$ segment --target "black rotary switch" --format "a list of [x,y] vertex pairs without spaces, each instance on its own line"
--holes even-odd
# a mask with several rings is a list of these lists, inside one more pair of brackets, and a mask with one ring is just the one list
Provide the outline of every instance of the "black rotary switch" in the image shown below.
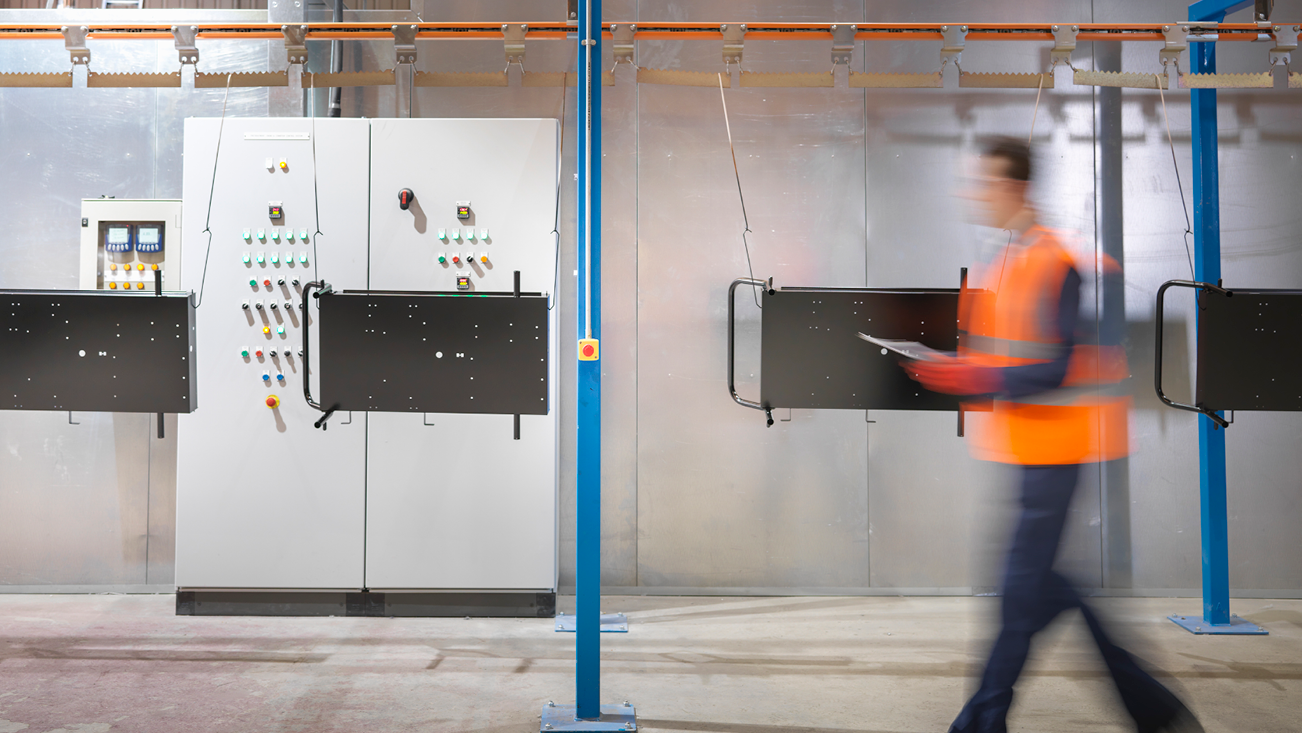
[[414,198],[414,194],[412,190],[408,188],[404,188],[399,193],[399,203],[402,210],[408,210]]

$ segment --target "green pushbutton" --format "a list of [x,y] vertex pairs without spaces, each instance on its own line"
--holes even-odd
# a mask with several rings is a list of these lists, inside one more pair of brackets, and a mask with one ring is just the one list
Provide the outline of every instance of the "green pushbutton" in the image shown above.
[[442,255],[441,254],[438,258],[438,262],[441,264],[445,264],[447,260],[446,261],[446,256]]
[[241,354],[242,358],[248,358],[249,356],[249,352],[246,348],[240,352],[242,353]]
[[250,287],[257,287],[257,283],[256,279],[250,279],[249,283]]

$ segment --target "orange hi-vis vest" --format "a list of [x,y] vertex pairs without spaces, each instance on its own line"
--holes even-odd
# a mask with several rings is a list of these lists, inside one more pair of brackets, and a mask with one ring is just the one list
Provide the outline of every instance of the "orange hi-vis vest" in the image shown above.
[[[1121,390],[1121,382],[1130,375],[1121,343],[1098,344],[1097,339],[1080,338],[1079,329],[1063,383],[1056,389],[1017,398],[996,397],[990,405],[968,405],[977,412],[969,414],[972,453],[980,459],[1020,465],[1063,465],[1112,460],[1129,454],[1127,422],[1131,398]],[[1026,232],[1021,241],[977,271],[959,301],[959,356],[976,365],[1003,367],[1048,363],[1061,355],[1064,347],[1057,332],[1057,308],[1064,280],[1077,264],[1052,232],[1037,226]],[[1104,276],[1119,276],[1120,267],[1106,255],[1100,266]]]

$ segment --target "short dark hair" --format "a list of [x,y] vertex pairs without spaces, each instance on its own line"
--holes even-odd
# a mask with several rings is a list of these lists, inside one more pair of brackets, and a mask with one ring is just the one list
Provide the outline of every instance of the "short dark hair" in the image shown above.
[[982,157],[1003,159],[1008,163],[1004,175],[1011,179],[1025,182],[1031,180],[1031,151],[1028,143],[1016,138],[1001,136],[988,138],[983,143],[983,150]]

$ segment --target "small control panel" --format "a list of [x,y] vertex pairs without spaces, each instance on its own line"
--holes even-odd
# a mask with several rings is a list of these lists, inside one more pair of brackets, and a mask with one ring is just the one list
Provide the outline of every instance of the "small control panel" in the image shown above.
[[83,201],[83,222],[81,279],[82,288],[117,291],[155,291],[158,278],[164,288],[169,288],[168,273],[173,271],[167,265],[168,229],[176,226],[166,219],[124,218],[109,218],[105,216],[123,215],[158,214],[169,208],[180,211],[174,202],[100,199]]

